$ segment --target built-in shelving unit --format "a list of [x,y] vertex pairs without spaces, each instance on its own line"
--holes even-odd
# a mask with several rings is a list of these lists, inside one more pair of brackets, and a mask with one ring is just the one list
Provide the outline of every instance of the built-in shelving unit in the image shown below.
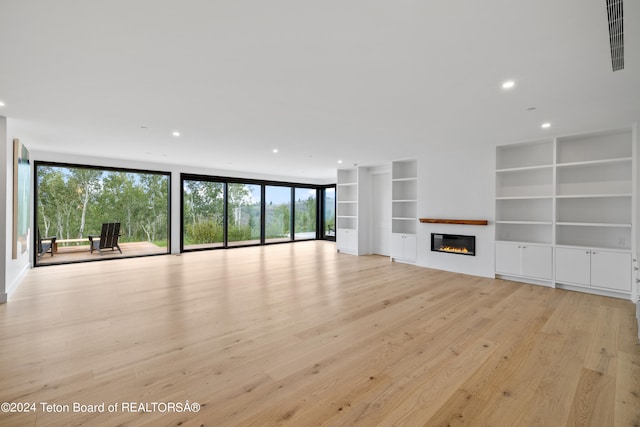
[[[635,146],[637,138],[635,128],[628,128],[497,147],[496,156],[496,274],[527,278],[553,286],[561,286],[616,296],[627,296],[631,290],[631,257],[634,246],[634,208]],[[534,245],[538,253],[537,262],[529,263],[526,250]],[[538,271],[522,268],[526,264],[530,267],[537,263]],[[608,265],[625,271],[607,271]]]
[[554,144],[553,140],[544,140],[523,144],[518,144],[498,147],[496,155],[496,240],[505,242],[552,244],[553,213],[553,182]]
[[368,187],[368,172],[366,168],[356,167],[337,170],[337,211],[336,215],[337,219],[336,244],[337,251],[357,255],[368,253],[368,241],[369,235],[367,231],[369,214],[366,209],[360,209],[360,206],[365,206],[370,189]]
[[357,254],[358,215],[358,171],[356,167],[351,169],[340,169],[337,173],[337,240],[337,246],[339,251]]
[[557,245],[577,246],[588,248],[601,248],[621,250],[630,250],[632,241],[633,144],[631,128],[622,131],[607,132],[557,139],[557,176],[556,241]]
[[391,259],[415,264],[417,251],[417,239],[416,235],[417,229],[417,184],[418,180],[417,171],[417,162],[414,158],[409,160],[400,160],[392,162],[392,225],[391,248]]

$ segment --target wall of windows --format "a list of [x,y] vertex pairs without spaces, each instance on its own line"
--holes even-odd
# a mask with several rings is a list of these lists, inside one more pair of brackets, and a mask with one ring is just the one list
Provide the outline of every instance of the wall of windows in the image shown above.
[[[182,204],[182,233],[181,251],[202,249],[253,245],[325,238],[325,215],[318,215],[321,210],[321,201],[319,194],[324,194],[325,187],[291,183],[249,180],[181,174]],[[335,196],[332,200],[333,207],[327,209],[335,211]]]

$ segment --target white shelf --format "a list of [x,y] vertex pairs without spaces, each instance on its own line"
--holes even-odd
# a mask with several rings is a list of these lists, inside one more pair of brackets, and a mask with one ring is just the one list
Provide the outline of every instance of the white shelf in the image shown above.
[[418,219],[414,217],[392,217],[393,220],[410,221],[415,221]]
[[414,203],[418,201],[415,199],[400,199],[398,200],[392,200],[393,203]]
[[496,200],[537,200],[546,199],[551,200],[554,198],[550,195],[546,195],[544,196],[502,196],[496,197]]
[[594,223],[572,222],[556,222],[556,225],[561,226],[569,226],[592,227],[606,227],[627,228],[631,228],[632,224],[620,223]]
[[551,221],[496,221],[496,224],[512,224],[531,225],[551,225],[554,223]]
[[413,181],[417,181],[417,177],[410,177],[406,178],[396,178],[392,179],[392,182],[404,182]]
[[610,194],[591,194],[569,195],[557,195],[556,198],[559,199],[578,199],[599,198],[609,198],[626,197],[631,198],[633,194],[629,193],[612,193]]
[[530,166],[524,167],[510,168],[502,169],[498,169],[497,168],[496,173],[507,173],[516,172],[527,171],[543,169],[551,169],[553,168],[553,164],[549,164],[547,165]]
[[586,161],[566,163],[558,163],[557,168],[574,167],[592,166],[624,163],[632,163],[632,157],[625,157],[623,158],[619,158],[596,160]]

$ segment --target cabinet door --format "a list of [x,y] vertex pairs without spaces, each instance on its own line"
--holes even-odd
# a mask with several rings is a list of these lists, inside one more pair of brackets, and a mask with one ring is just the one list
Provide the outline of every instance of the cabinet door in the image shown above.
[[521,254],[522,250],[520,245],[507,243],[496,243],[496,271],[497,273],[522,275],[521,260]]
[[403,255],[404,259],[411,261],[415,261],[417,258],[417,236],[413,234],[406,234],[405,237],[404,242]]
[[337,238],[336,244],[338,249],[343,251],[352,252],[357,252],[357,230],[349,229],[337,229],[336,240]]
[[560,248],[556,248],[556,281],[566,283],[584,285],[590,285],[590,250],[586,249]]
[[552,265],[553,261],[552,256],[552,248],[544,246],[535,246],[523,245],[522,250],[522,274],[525,276],[543,279],[552,279]]
[[626,253],[621,253],[594,250],[591,254],[591,286],[598,287],[628,292],[631,291],[631,255]]
[[405,235],[399,234],[391,234],[391,258],[403,258],[403,245],[404,241],[403,236]]

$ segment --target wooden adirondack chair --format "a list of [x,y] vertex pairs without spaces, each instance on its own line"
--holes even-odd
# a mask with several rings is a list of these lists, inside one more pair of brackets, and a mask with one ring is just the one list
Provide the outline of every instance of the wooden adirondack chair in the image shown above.
[[102,256],[102,249],[112,248],[112,250],[117,249],[122,255],[122,252],[118,244],[118,239],[120,235],[120,223],[103,223],[101,233],[100,235],[88,235],[90,243],[90,252],[93,253],[94,249],[97,249]]
[[41,237],[40,230],[38,227],[37,232],[38,258],[43,257],[41,256],[48,252],[53,256],[54,252],[55,243],[57,238],[56,236]]

